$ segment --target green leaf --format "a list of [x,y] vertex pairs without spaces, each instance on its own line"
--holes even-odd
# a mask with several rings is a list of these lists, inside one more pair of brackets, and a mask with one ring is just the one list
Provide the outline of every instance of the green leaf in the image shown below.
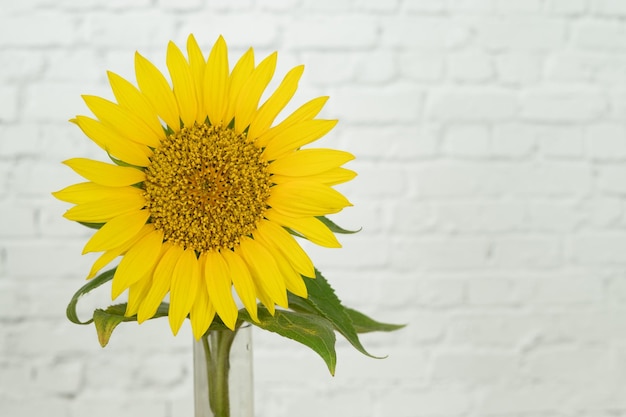
[[[290,292],[288,292],[288,302],[289,308],[295,311],[300,312],[319,315],[317,310],[308,300],[301,297],[297,296]],[[305,281],[310,278],[304,278]]]
[[67,307],[66,312],[67,318],[72,322],[76,324],[86,325],[92,323],[93,319],[83,322],[77,317],[76,306],[79,298],[85,294],[98,287],[99,287],[112,279],[115,273],[116,268],[112,269],[104,272],[89,281],[74,294]]
[[317,216],[315,217],[319,220],[326,226],[334,233],[343,234],[352,234],[357,233],[361,231],[361,229],[360,229],[353,231],[342,228],[333,222],[325,216]]
[[245,309],[239,311],[240,318],[258,327],[275,333],[303,344],[318,353],[326,364],[331,374],[334,375],[336,363],[335,340],[335,336],[333,326],[328,320],[318,315],[311,315],[305,313],[277,310],[273,317],[265,308],[260,307],[258,311],[259,322],[253,321]]
[[370,354],[363,346],[360,341],[356,330],[349,315],[327,280],[326,280],[317,269],[315,271],[316,275],[315,279],[305,279],[308,292],[308,297],[306,301],[317,313],[331,322],[337,331],[343,335],[357,350],[366,355],[375,358],[382,358]]
[[346,307],[345,309],[347,314],[349,315],[353,323],[355,330],[359,333],[365,333],[377,331],[381,331],[388,332],[400,329],[407,325],[402,324],[400,325],[396,324],[384,323],[376,321],[362,313],[356,310]]

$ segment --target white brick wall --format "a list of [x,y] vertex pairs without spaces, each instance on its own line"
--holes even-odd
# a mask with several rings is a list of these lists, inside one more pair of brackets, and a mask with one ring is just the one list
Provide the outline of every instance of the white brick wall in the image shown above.
[[[364,231],[342,238],[342,251],[310,248],[315,261],[347,303],[386,321],[410,323],[405,330],[389,335],[365,335],[364,340],[374,353],[390,355],[383,361],[367,359],[340,342],[337,377],[329,377],[321,360],[307,349],[265,333],[255,332],[255,397],[257,416],[450,417],[625,416],[626,404],[626,2],[622,0],[184,0],[101,1],[39,0],[2,1],[0,8],[0,374],[0,417],[155,416],[192,416],[191,335],[187,328],[173,339],[165,321],[121,326],[106,349],[99,349],[93,328],[72,326],[63,315],[70,294],[79,287],[92,259],[79,254],[89,232],[60,218],[66,207],[48,194],[76,180],[59,162],[71,156],[101,156],[67,119],[86,111],[80,93],[111,95],[106,86],[105,69],[130,77],[136,48],[163,68],[167,40],[182,42],[191,31],[206,50],[222,32],[235,54],[253,44],[261,54],[279,50],[279,69],[306,63],[300,99],[327,93],[332,97],[324,114],[342,121],[323,145],[348,149],[358,157],[351,165],[361,175],[342,189],[356,205],[337,216],[338,223]],[[81,313],[109,301],[102,293],[85,299]]]

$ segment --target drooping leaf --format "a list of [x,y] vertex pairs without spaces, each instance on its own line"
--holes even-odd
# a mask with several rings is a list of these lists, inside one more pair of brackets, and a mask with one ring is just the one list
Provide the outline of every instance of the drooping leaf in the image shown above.
[[[101,346],[104,347],[107,345],[114,330],[120,323],[137,321],[136,315],[128,317],[125,316],[125,312],[127,307],[127,303],[122,303],[120,304],[112,305],[105,309],[96,309],[94,312],[93,319]],[[161,303],[157,309],[157,311],[151,319],[167,316],[169,309],[169,303]]]
[[317,216],[315,217],[319,220],[334,233],[343,234],[352,234],[357,233],[361,231],[361,229],[355,230],[353,231],[342,228],[332,221],[325,216]]
[[77,303],[80,297],[88,293],[94,289],[104,284],[112,279],[115,273],[116,268],[105,271],[89,281],[74,294],[67,307],[66,312],[67,318],[72,322],[76,324],[86,325],[92,323],[93,318],[83,322],[78,318],[76,310]]
[[121,322],[125,321],[125,317],[122,315],[108,313],[106,310],[96,309],[94,312],[93,319],[96,329],[100,346],[105,347],[108,343],[110,338],[113,331]]
[[316,310],[318,314],[330,321],[336,330],[340,333],[358,350],[362,353],[373,358],[381,358],[371,354],[365,349],[360,341],[351,319],[341,302],[328,282],[316,268],[315,272],[316,276],[315,279],[305,279],[308,292],[308,297],[305,301]]
[[259,307],[258,314],[259,322],[253,321],[245,309],[239,310],[239,317],[244,320],[258,327],[275,333],[303,344],[316,352],[323,359],[332,375],[334,375],[336,363],[335,340],[335,336],[333,326],[329,321],[322,317],[305,313],[277,310],[273,317],[264,307]]
[[346,312],[350,317],[357,333],[365,333],[379,331],[388,332],[400,329],[407,325],[401,324],[396,324],[384,323],[376,321],[362,313],[356,310],[345,307]]

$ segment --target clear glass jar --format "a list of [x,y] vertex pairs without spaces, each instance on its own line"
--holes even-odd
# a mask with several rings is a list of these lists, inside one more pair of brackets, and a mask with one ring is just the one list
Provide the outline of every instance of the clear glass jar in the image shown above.
[[194,341],[193,357],[194,361],[194,389],[195,417],[254,417],[253,408],[254,401],[253,390],[252,345],[251,328],[250,324],[245,324],[234,332],[229,330],[211,330],[198,341]]

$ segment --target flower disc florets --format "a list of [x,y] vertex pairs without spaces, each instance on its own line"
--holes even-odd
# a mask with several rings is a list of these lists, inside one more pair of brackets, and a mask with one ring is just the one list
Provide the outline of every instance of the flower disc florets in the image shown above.
[[240,134],[229,128],[204,124],[196,124],[167,136],[151,158],[151,163],[146,169],[145,196],[154,227],[164,231],[164,240],[200,252],[224,248],[231,249],[238,244],[242,236],[250,235],[266,209],[266,201],[270,194],[270,175],[267,169],[268,163],[261,158],[261,150]]

